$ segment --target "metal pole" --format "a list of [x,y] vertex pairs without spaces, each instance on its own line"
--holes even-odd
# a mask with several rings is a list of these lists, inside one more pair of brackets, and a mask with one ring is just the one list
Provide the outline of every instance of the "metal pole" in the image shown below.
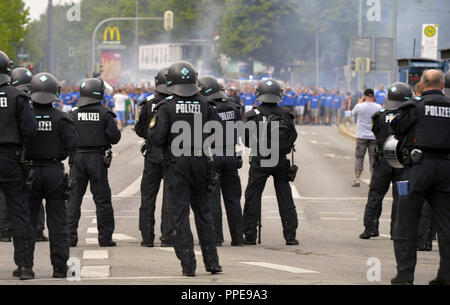
[[398,0],[393,0],[393,34],[392,32],[394,47],[394,66],[393,64],[394,69],[392,77],[392,82],[396,82],[397,78],[397,25],[398,19],[397,15],[398,9]]
[[358,21],[358,37],[362,37],[363,27],[363,1],[361,0],[359,0]]
[[117,17],[113,18],[109,18],[105,19],[99,23],[96,27],[93,32],[92,41],[92,71],[96,70],[95,69],[95,63],[96,49],[95,40],[98,29],[104,24],[111,21],[122,21],[137,20],[135,19],[142,20],[154,20],[154,21],[158,20],[162,20],[163,22],[164,18],[162,17],[137,17],[139,18],[133,17]]
[[[135,70],[137,74],[139,74],[138,67],[139,56],[138,37],[138,28],[139,24],[138,23],[138,19],[136,19],[135,38]],[[138,18],[139,14],[139,0],[136,0],[136,18]],[[137,84],[137,80],[136,78],[136,82]]]
[[54,53],[53,46],[53,0],[49,0],[48,2],[47,17],[48,18],[47,25],[48,34],[47,47],[47,69],[49,73],[54,73]]
[[316,86],[319,86],[320,80],[319,71],[319,35],[320,34],[316,33]]

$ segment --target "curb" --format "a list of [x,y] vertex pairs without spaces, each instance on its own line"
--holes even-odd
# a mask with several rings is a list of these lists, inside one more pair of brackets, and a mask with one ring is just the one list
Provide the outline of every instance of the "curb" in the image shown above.
[[349,130],[349,128],[344,124],[340,124],[339,123],[338,128],[341,134],[350,138],[356,140],[356,134],[355,134]]

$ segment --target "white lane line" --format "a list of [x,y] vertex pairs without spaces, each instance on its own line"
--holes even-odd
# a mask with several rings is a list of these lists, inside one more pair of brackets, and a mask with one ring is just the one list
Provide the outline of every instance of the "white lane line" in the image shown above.
[[[330,201],[334,200],[355,201],[366,201],[367,199],[367,197],[302,197],[299,199],[303,200],[318,201]],[[386,197],[383,199],[388,200],[393,200],[393,198],[391,197]]]
[[[264,219],[281,219],[281,217],[279,216],[268,216],[264,217]],[[305,218],[301,216],[302,217],[298,217],[299,220],[305,220]]]
[[103,279],[109,277],[110,273],[110,266],[83,266],[81,270],[81,277],[84,278],[96,278]]
[[380,237],[389,238],[390,240],[391,236],[390,235],[384,234],[379,234]]
[[86,244],[91,245],[98,245],[98,239],[96,238],[86,238],[85,240]]
[[[168,247],[157,247],[156,249],[162,250],[164,251],[171,252],[175,253],[175,252],[174,248]],[[194,250],[195,255],[197,255],[201,256],[203,254],[201,253],[203,252]]]
[[140,191],[140,187],[142,178],[142,175],[141,175],[132,183],[129,186],[116,196],[114,197],[122,198],[132,196],[136,194]]
[[91,224],[97,224],[97,219],[98,218],[94,217],[91,222]]
[[112,236],[113,239],[116,240],[120,241],[129,240],[136,240],[136,238],[129,236],[125,234],[114,233]]
[[322,220],[331,220],[346,221],[356,221],[359,219],[355,218],[319,218]]
[[98,229],[95,227],[89,227],[87,231],[88,234],[98,234]]
[[352,212],[319,212],[319,214],[329,214],[344,215],[353,215],[356,213]]
[[320,272],[310,270],[302,269],[299,268],[282,265],[275,264],[263,262],[240,262],[241,264],[245,264],[255,266],[273,269],[287,272],[299,274],[300,273],[318,273]]
[[108,259],[109,257],[108,251],[106,250],[85,250],[83,253],[83,259]]
[[293,199],[300,199],[301,197],[294,184],[292,183],[291,182],[291,187]]

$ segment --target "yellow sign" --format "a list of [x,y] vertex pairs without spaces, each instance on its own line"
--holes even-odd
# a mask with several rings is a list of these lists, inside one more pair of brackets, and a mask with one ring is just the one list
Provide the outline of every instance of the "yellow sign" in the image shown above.
[[[121,39],[120,36],[120,32],[117,26],[111,27],[107,26],[104,33],[104,42],[113,42],[120,43]],[[109,35],[109,40],[108,38]]]
[[436,27],[432,26],[428,26],[426,27],[424,32],[427,37],[434,37],[436,34]]

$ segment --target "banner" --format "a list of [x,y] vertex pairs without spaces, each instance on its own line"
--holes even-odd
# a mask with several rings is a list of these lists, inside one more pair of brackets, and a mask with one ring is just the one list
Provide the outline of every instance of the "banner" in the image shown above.
[[421,56],[424,58],[428,58],[437,60],[438,58],[438,31],[439,29],[437,24],[423,24],[422,27],[422,35]]
[[120,81],[121,67],[122,60],[121,59],[121,55],[120,51],[116,50],[103,50],[101,53],[101,64],[103,67],[103,71],[101,75],[101,78],[108,83],[113,86],[118,86]]

